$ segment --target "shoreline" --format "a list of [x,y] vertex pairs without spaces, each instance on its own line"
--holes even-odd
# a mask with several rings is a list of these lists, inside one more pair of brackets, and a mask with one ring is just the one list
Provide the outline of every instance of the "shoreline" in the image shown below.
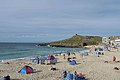
[[[22,59],[29,59],[34,57],[38,57],[36,56],[40,57],[44,57],[49,55],[48,53],[47,55],[41,56],[42,55],[31,56],[18,58],[6,59],[4,59],[0,60],[0,62],[5,61],[12,61]],[[63,52],[62,50],[60,53],[54,53],[50,54],[55,56],[56,55],[58,55],[63,53],[67,53],[67,51]],[[79,50],[81,51],[85,51],[90,49],[88,48],[82,48],[86,50]],[[76,51],[74,52],[78,52],[80,51]],[[72,53],[71,51],[70,53]],[[66,47],[65,46],[65,48],[66,48]],[[73,47],[73,49],[74,49],[74,48]]]
[[[120,68],[119,66],[120,66],[119,62],[117,62],[118,61],[120,61],[120,56],[119,52],[120,52],[114,49],[111,51],[104,51],[104,55],[100,55],[98,58],[96,55],[91,53],[90,55],[81,57],[79,54],[83,52],[75,52],[76,59],[73,59],[78,63],[75,65],[70,65],[67,61],[68,56],[66,54],[66,58],[65,60],[63,55],[54,56],[59,59],[58,60],[56,64],[54,65],[39,64],[31,62],[30,60],[27,60],[23,58],[21,60],[21,58],[17,60],[12,60],[14,61],[9,62],[9,64],[5,62],[3,63],[0,62],[0,77],[2,78],[5,74],[9,74],[11,78],[11,79],[16,80],[16,79],[21,80],[26,80],[24,79],[33,80],[60,80],[61,75],[63,71],[71,71],[69,72],[74,73],[76,71],[85,75],[86,79],[91,80],[119,80],[120,78],[119,73],[120,75],[120,70],[114,70],[114,67],[116,67]],[[31,66],[35,71],[35,73],[29,74],[21,74],[17,72],[26,65]],[[116,62],[115,62],[112,61],[112,56],[116,56],[117,60]],[[55,67],[57,70],[54,71],[50,70],[51,66]],[[70,56],[71,58],[75,56],[72,53]],[[106,61],[109,63],[104,63]],[[87,51],[89,51],[88,49]]]

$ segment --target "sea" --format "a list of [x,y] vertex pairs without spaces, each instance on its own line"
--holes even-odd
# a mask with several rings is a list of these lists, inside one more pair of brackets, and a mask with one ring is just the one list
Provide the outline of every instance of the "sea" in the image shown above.
[[57,47],[43,46],[37,46],[37,43],[0,43],[0,60],[11,60],[9,59],[13,60],[11,59],[27,58],[31,58],[39,56],[46,56],[50,54],[57,54],[67,52],[72,52],[70,53],[84,50],[86,50],[86,48],[71,48]]

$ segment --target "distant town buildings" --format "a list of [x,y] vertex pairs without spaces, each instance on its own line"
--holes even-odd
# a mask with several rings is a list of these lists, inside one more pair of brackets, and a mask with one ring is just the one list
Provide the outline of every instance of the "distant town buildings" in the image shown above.
[[107,44],[111,43],[110,42],[110,37],[102,37],[102,43]]
[[120,39],[118,38],[112,39],[109,37],[102,37],[102,43],[111,45],[112,46],[120,46]]
[[115,39],[115,45],[116,45],[120,46],[120,39]]

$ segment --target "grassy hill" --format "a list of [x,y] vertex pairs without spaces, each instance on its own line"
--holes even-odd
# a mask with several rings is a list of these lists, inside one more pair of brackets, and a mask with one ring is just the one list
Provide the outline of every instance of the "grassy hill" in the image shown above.
[[63,40],[52,42],[51,41],[50,46],[61,47],[81,47],[89,45],[96,45],[102,42],[102,37],[96,36],[85,36],[77,35],[78,34],[75,35],[70,38]]

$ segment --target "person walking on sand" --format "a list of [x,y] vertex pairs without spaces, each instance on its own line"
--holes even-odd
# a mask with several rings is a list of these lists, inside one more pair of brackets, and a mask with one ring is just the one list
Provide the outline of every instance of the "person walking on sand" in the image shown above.
[[37,64],[39,64],[39,57],[37,57]]
[[68,56],[70,56],[70,52],[67,52]]
[[63,53],[64,59],[67,59],[65,57],[65,53],[64,55]]
[[74,52],[73,55],[73,59],[76,59],[76,56]]

